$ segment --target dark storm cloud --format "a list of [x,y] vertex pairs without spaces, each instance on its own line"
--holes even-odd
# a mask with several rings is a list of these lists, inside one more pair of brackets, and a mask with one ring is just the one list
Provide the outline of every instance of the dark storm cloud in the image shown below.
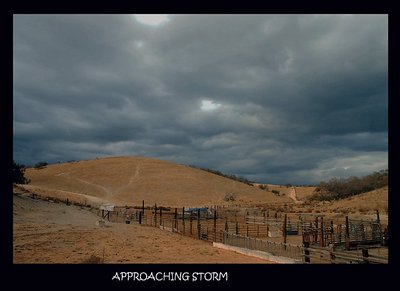
[[44,159],[50,162],[92,158],[110,155],[140,155],[161,158],[184,164],[191,164],[245,176],[251,179],[274,183],[313,183],[335,176],[361,175],[387,167],[387,80],[387,60],[388,26],[387,15],[171,15],[169,21],[159,26],[150,26],[137,22],[132,15],[14,15],[14,158],[28,165]]

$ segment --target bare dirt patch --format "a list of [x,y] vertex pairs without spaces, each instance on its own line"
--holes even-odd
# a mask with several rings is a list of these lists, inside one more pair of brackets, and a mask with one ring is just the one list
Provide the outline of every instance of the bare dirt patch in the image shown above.
[[143,226],[136,224],[126,224],[106,222],[104,227],[95,224],[100,219],[84,207],[70,206],[34,199],[21,195],[14,195],[13,220],[13,263],[103,263],[131,263],[137,264],[146,263],[154,264],[173,263],[238,263],[242,264],[251,263],[269,263],[268,261],[243,255],[229,251],[214,248],[211,243],[198,240],[152,227]]

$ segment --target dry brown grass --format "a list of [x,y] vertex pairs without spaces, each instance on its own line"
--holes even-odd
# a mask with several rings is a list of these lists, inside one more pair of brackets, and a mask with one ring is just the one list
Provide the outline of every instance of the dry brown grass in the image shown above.
[[333,201],[330,205],[326,207],[329,210],[334,209],[338,210],[343,209],[347,209],[350,211],[355,212],[374,213],[376,209],[383,213],[387,213],[388,201],[388,187],[383,187],[383,188],[375,190],[365,193],[357,195],[344,199],[336,201]]
[[[254,203],[261,202],[281,202],[290,201],[289,197],[277,197],[270,192],[197,169],[160,160],[141,157],[115,157],[61,164],[50,165],[42,169],[31,168],[26,170],[26,176],[32,182],[26,187],[43,195],[68,195],[71,199],[77,199],[81,201],[88,200],[92,203],[100,204],[107,201],[111,202],[117,205],[140,205],[143,199],[149,206],[154,204],[179,207],[184,206],[214,205],[244,203],[250,202]],[[231,193],[235,194],[235,201],[226,202],[224,199],[226,195]]]

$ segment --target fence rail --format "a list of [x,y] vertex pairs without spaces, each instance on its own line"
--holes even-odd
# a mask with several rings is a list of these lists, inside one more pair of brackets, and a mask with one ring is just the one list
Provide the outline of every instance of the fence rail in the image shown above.
[[323,248],[311,247],[303,247],[303,254],[304,258],[303,262],[306,263],[332,264],[388,264],[388,258],[379,256],[369,255],[368,249],[363,249],[356,252],[351,252],[335,251],[331,249]]
[[223,240],[224,244],[247,249],[261,251],[276,256],[284,257],[293,259],[298,262],[308,263],[329,264],[388,264],[388,259],[384,257],[369,255],[367,249],[358,250],[357,252],[350,252],[336,251],[329,248],[307,247],[283,243],[273,242],[261,239],[247,237],[230,233],[224,233],[224,238]]
[[293,245],[286,243],[281,243],[275,242],[254,238],[238,235],[225,232],[224,243],[225,244],[252,250],[256,250],[264,252],[271,254],[275,256],[280,256],[294,259],[298,261],[302,261],[303,259],[302,246]]

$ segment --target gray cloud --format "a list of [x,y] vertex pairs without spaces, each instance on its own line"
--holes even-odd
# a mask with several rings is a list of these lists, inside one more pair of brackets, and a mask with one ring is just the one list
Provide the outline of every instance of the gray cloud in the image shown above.
[[[315,183],[333,176],[361,175],[387,167],[388,55],[388,15],[170,15],[170,21],[158,27],[145,25],[136,21],[132,15],[14,15],[14,107],[14,158],[28,165],[44,159],[50,162],[92,158],[110,155],[143,155],[216,169],[269,183]],[[215,103],[215,108],[204,109],[204,99]]]

